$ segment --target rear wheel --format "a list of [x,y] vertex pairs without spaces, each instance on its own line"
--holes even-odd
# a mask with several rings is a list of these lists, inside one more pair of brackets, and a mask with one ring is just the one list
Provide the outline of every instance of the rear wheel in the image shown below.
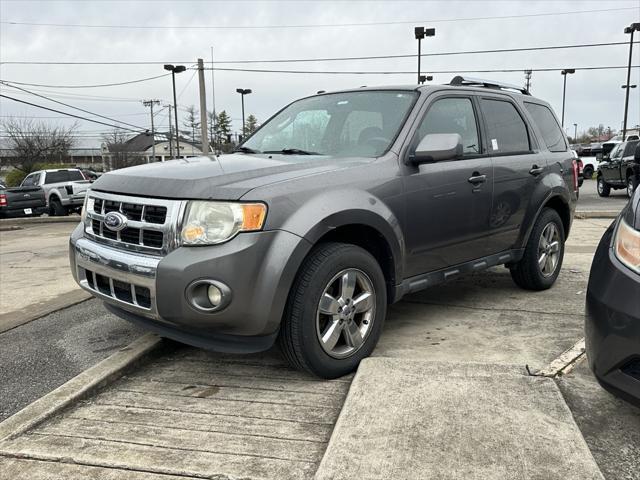
[[585,168],[584,166],[583,174],[583,178],[586,179],[591,179],[593,175],[594,171],[592,166],[588,165]]
[[544,208],[535,224],[527,243],[523,257],[519,262],[510,268],[512,278],[516,284],[522,288],[530,290],[544,290],[550,288],[555,282],[559,274],[563,261],[565,237],[563,224],[557,212],[549,208]]
[[362,359],[370,355],[378,341],[386,313],[387,302],[385,278],[376,259],[364,249],[350,244],[326,243],[315,248],[304,262],[290,292],[279,336],[279,342],[282,352],[293,367],[323,378],[336,378],[352,372]]
[[64,216],[68,215],[68,213],[66,209],[62,204],[60,200],[56,198],[52,198],[50,201],[50,215],[53,216]]
[[597,192],[600,197],[607,197],[610,195],[611,187],[606,183],[601,175],[597,177]]

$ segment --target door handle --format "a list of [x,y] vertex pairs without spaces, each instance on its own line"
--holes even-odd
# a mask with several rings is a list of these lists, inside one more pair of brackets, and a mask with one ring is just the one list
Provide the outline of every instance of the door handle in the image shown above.
[[486,182],[486,175],[481,175],[477,172],[474,172],[470,178],[469,177],[468,182],[474,184],[478,184]]
[[536,176],[540,174],[544,171],[544,168],[542,167],[538,167],[535,163],[529,171],[530,174]]

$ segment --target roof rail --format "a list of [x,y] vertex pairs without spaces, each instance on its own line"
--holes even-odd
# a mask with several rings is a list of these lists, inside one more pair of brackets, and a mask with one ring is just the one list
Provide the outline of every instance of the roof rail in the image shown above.
[[453,86],[479,86],[487,88],[498,89],[502,90],[503,89],[514,90],[526,95],[530,95],[530,92],[526,88],[516,85],[493,81],[469,77],[457,76],[451,80],[449,84]]

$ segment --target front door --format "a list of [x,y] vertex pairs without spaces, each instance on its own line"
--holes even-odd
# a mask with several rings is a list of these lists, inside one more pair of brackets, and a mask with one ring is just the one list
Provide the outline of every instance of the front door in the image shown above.
[[462,95],[457,96],[441,95],[431,101],[412,140],[410,150],[414,151],[421,139],[427,134],[440,133],[458,133],[462,138],[464,149],[463,157],[459,159],[412,166],[404,178],[406,198],[406,253],[405,276],[409,277],[462,263],[484,256],[491,206],[493,175],[490,157],[483,154],[475,104],[471,97]]

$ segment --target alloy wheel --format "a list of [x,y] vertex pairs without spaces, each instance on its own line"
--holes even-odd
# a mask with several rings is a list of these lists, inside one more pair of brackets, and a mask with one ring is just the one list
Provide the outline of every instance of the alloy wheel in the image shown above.
[[341,271],[330,280],[324,290],[319,302],[316,317],[316,331],[321,347],[329,356],[339,359],[349,357],[361,348],[370,332],[375,317],[376,295],[372,280],[361,270],[350,268]]
[[548,277],[552,276],[554,274],[558,264],[560,256],[560,234],[555,223],[550,223],[545,226],[542,232],[539,242],[538,249],[538,266],[543,276]]

